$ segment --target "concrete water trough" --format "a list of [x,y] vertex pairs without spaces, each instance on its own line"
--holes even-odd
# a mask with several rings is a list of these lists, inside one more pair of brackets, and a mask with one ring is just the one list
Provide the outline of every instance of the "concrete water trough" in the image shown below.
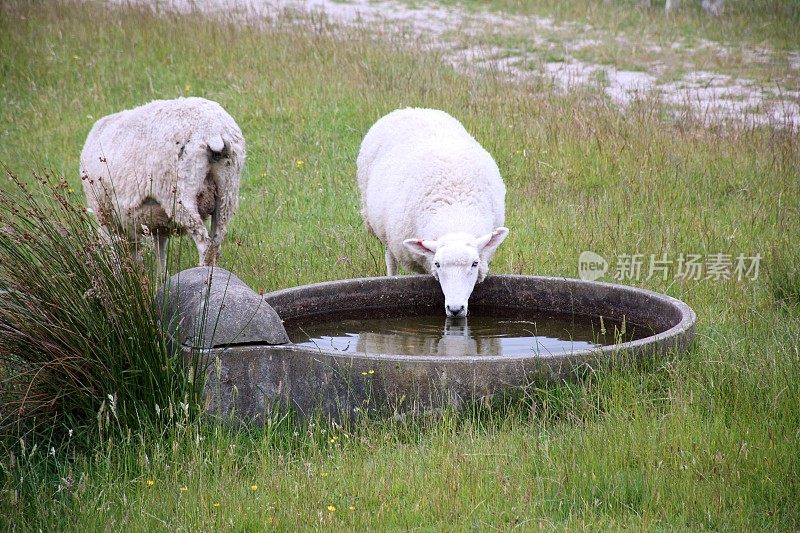
[[573,378],[588,369],[601,369],[608,360],[620,364],[685,351],[693,338],[696,315],[686,304],[668,296],[629,286],[552,277],[492,275],[476,286],[470,300],[470,314],[488,310],[597,317],[634,324],[647,334],[618,344],[550,353],[532,352],[520,355],[453,355],[438,348],[425,355],[404,355],[390,345],[367,343],[346,352],[320,345],[302,345],[293,342],[284,325],[329,321],[331,317],[366,318],[389,315],[411,315],[434,312],[444,315],[442,292],[432,276],[406,276],[354,279],[314,284],[259,295],[234,275],[221,268],[197,267],[175,274],[160,292],[160,299],[166,295],[166,315],[173,341],[177,342],[188,361],[195,357],[206,370],[206,408],[213,414],[242,421],[258,421],[276,410],[292,409],[302,416],[317,414],[339,418],[372,409],[395,414],[495,398],[519,392],[532,383]]

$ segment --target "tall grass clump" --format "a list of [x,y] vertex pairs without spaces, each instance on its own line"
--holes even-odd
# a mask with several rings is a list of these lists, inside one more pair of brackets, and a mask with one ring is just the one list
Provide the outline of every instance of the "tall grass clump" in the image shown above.
[[767,277],[771,293],[775,301],[780,304],[793,305],[800,305],[800,249],[787,242],[782,242],[771,249],[770,260],[768,264]]
[[9,171],[10,186],[0,188],[0,298],[0,435],[17,437],[44,429],[50,434],[96,427],[103,434],[134,430],[155,419],[161,407],[191,404],[192,382],[183,375],[182,362],[161,327],[160,308],[153,302],[154,282],[144,265],[134,258],[131,244],[122,239],[109,243],[99,240],[95,220],[82,207],[82,197],[63,180],[48,174],[34,176],[31,187]]

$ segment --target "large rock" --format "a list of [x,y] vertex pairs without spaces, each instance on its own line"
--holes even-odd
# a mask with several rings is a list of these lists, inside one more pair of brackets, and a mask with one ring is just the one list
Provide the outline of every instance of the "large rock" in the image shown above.
[[256,293],[234,274],[220,267],[195,267],[180,272],[172,276],[158,292],[158,303],[165,305],[165,322],[174,339],[184,348],[218,348],[247,345],[282,345],[290,342],[280,317],[261,295]]

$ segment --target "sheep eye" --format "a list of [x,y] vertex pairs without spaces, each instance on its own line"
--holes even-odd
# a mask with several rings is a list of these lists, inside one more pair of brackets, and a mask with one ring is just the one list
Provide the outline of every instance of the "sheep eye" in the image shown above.
[[434,262],[434,264],[436,268],[440,268],[440,263],[438,262]]
[[479,263],[478,261],[474,261],[472,264],[473,269],[474,268],[477,267]]

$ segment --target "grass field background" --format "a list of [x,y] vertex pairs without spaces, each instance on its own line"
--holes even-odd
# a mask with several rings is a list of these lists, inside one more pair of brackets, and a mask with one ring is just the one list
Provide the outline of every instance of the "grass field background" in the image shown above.
[[[239,211],[231,223],[221,263],[256,289],[270,290],[317,281],[384,274],[382,246],[362,228],[355,184],[355,159],[362,136],[376,119],[399,106],[440,107],[458,118],[496,159],[508,187],[506,224],[512,232],[495,257],[493,272],[576,276],[578,253],[590,249],[610,259],[619,254],[762,254],[762,270],[757,280],[629,282],[683,299],[698,313],[697,343],[687,355],[668,359],[643,372],[617,371],[575,383],[534,388],[527,403],[504,410],[449,414],[437,419],[371,422],[347,429],[329,424],[296,425],[278,418],[265,428],[239,432],[165,411],[172,424],[128,433],[126,438],[99,439],[93,451],[49,450],[35,442],[11,442],[0,462],[0,530],[252,530],[309,528],[538,529],[790,530],[800,528],[800,252],[800,145],[797,132],[771,127],[709,126],[685,116],[678,118],[656,100],[644,100],[622,112],[590,88],[559,95],[536,83],[508,83],[490,73],[467,77],[445,65],[435,51],[416,51],[357,29],[342,30],[317,20],[289,17],[265,28],[215,20],[196,14],[159,16],[131,7],[109,9],[101,4],[14,2],[0,6],[0,163],[23,177],[43,168],[64,176],[81,202],[78,156],[89,127],[101,116],[154,99],[196,94],[219,102],[240,124],[248,144]],[[756,11],[753,25],[780,25],[775,47],[798,46],[795,33]],[[680,19],[682,32],[697,36],[709,24],[694,9]],[[184,242],[181,266],[191,266],[195,252]],[[771,32],[763,28],[742,37],[757,40]]]

